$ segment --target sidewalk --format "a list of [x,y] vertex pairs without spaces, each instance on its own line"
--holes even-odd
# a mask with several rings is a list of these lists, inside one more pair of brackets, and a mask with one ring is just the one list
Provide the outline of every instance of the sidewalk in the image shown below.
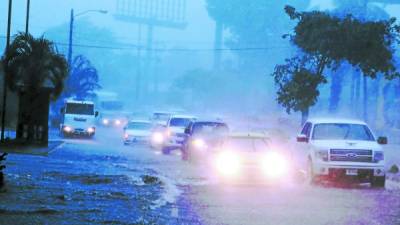
[[[0,143],[0,152],[4,153],[17,154],[24,154],[31,155],[46,156],[51,152],[61,146],[64,142],[59,136],[58,133],[58,129],[53,128],[49,128],[49,137],[48,146],[34,145],[36,144],[30,145],[24,145],[26,144],[12,142],[8,143]],[[7,130],[5,134],[10,138],[15,137],[15,131],[9,130]]]
[[48,154],[56,149],[61,146],[64,142],[60,140],[49,140],[48,146],[32,145],[17,144],[13,143],[8,143],[0,144],[0,152],[4,153],[15,154],[25,154],[30,155],[47,156]]

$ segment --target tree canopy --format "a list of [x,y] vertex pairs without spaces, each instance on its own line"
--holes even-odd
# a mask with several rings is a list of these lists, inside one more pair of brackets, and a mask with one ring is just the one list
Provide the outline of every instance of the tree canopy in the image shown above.
[[94,90],[100,88],[100,85],[98,84],[99,78],[98,73],[96,69],[87,58],[81,55],[77,55],[72,62],[70,74],[67,80],[66,85],[65,95],[68,97],[73,96],[77,97],[79,99],[84,99],[92,95]]
[[52,90],[51,96],[54,100],[60,95],[63,90],[64,84],[64,80],[67,76],[68,72],[68,66],[64,56],[57,52],[52,42],[43,37],[35,38],[32,35],[23,33],[19,33],[15,38],[6,52],[2,62],[4,66],[7,82],[11,90],[17,90],[17,88],[22,87],[27,89],[32,93],[39,91],[42,88],[46,86],[51,86]]
[[[206,0],[208,14],[218,23],[221,23],[225,29],[230,33],[225,38],[225,45],[234,48],[267,48],[269,51],[240,51],[234,52],[239,56],[244,69],[253,68],[249,65],[264,66],[272,60],[265,60],[266,55],[272,54],[268,48],[269,44],[274,43],[275,47],[281,40],[281,34],[292,27],[292,22],[287,18],[282,10],[287,3],[291,4],[300,9],[304,9],[309,5],[309,0],[294,0],[286,1],[278,0],[274,1],[256,0],[249,1],[235,0],[224,1],[220,0]],[[270,50],[277,54],[281,54],[282,50],[277,47]]]
[[[400,75],[396,70],[394,58],[394,44],[398,39],[398,35],[400,30],[393,19],[378,21],[371,21],[363,22],[349,15],[344,18],[340,18],[325,12],[316,11],[308,12],[298,12],[294,7],[286,6],[285,11],[291,19],[297,21],[293,34],[286,35],[299,50],[298,54],[293,58],[286,60],[286,64],[276,66],[273,76],[278,87],[278,102],[285,107],[288,112],[292,110],[305,112],[310,107],[314,105],[316,101],[309,101],[311,96],[295,90],[307,87],[308,92],[313,93],[312,98],[317,98],[319,94],[317,87],[327,81],[323,72],[328,68],[334,71],[343,63],[347,62],[352,66],[362,71],[364,75],[374,78],[380,73],[384,74],[387,79],[392,79]],[[300,80],[299,76],[307,77]]]

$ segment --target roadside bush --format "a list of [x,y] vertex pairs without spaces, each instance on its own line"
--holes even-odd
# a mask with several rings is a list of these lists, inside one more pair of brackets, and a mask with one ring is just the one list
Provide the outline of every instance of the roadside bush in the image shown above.
[[148,175],[145,175],[141,176],[143,182],[147,185],[161,184],[162,183],[159,179],[159,178],[152,176]]
[[2,171],[6,168],[6,166],[1,164],[2,161],[5,161],[5,156],[6,158],[7,153],[3,153],[0,157],[0,189],[4,184],[4,175]]
[[399,167],[396,165],[392,165],[390,169],[389,168],[389,172],[395,174],[399,173]]

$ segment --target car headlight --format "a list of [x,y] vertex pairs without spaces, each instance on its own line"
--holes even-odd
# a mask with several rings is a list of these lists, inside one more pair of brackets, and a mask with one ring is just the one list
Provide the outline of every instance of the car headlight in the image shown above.
[[109,120],[107,119],[103,119],[103,121],[102,121],[104,125],[108,125],[109,124]]
[[152,141],[157,144],[161,144],[164,140],[164,136],[163,135],[161,132],[157,132],[153,133],[152,137]]
[[64,132],[72,132],[73,128],[72,130],[72,127],[68,126],[64,126],[63,128]]
[[120,125],[121,124],[121,120],[117,119],[116,121],[115,119],[115,125]]
[[220,174],[227,176],[231,176],[235,175],[239,172],[240,168],[240,164],[241,164],[239,156],[231,152],[225,151],[227,152],[223,152],[218,155],[216,161],[216,168]]
[[95,132],[95,128],[91,127],[90,126],[87,130],[88,133],[94,133]]
[[374,160],[375,162],[379,162],[384,160],[384,153],[381,151],[378,151],[374,152]]
[[126,133],[124,133],[124,138],[127,139],[129,138],[129,135]]
[[316,151],[315,155],[317,159],[324,161],[328,161],[328,151],[324,150],[318,150],[320,151]]
[[288,171],[288,163],[285,157],[282,155],[276,152],[269,152],[263,157],[261,162],[261,166],[264,172],[268,177],[273,178],[281,177],[287,173]]
[[204,149],[206,146],[206,144],[204,140],[202,139],[196,139],[192,141],[193,146],[198,149]]

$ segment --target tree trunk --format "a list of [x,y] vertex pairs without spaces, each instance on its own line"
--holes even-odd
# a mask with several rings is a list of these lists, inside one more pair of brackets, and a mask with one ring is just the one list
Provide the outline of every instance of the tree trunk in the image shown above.
[[359,70],[356,70],[355,81],[356,81],[355,90],[355,105],[354,103],[355,111],[356,115],[359,115],[360,109],[359,111],[360,95],[361,79],[361,74]]
[[339,105],[341,92],[342,92],[342,87],[343,75],[341,70],[335,72],[333,72],[331,76],[332,78],[330,90],[329,108],[329,112],[331,113],[335,113],[337,110]]
[[377,97],[376,116],[376,127],[379,128],[383,128],[384,124],[385,125],[384,108],[385,101],[384,100],[384,89],[385,83],[384,85],[385,80],[383,79],[382,75],[379,75],[377,81]]
[[367,77],[365,76],[363,76],[363,117],[366,122],[368,121],[368,95],[367,90],[368,92],[367,81]]
[[309,110],[308,108],[302,111],[301,112],[301,117],[302,115],[301,122],[302,127],[306,122],[308,118],[309,114]]
[[353,106],[355,105],[355,86],[356,78],[356,74],[355,70],[352,69],[351,83],[350,92],[350,105]]

